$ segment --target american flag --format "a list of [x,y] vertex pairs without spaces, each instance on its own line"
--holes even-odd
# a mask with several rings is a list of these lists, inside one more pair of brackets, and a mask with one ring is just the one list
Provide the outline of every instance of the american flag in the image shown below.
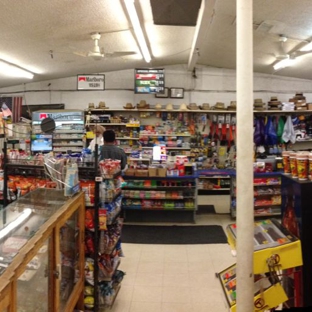
[[15,123],[20,121],[20,118],[22,114],[22,103],[23,97],[2,97],[0,100],[1,101],[0,106],[0,108],[2,104],[5,103],[12,112],[12,123]]

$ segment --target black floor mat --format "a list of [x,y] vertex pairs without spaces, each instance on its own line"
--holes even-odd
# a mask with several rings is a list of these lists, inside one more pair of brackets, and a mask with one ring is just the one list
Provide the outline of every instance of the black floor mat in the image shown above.
[[125,224],[123,227],[121,240],[125,243],[146,244],[220,244],[227,243],[227,239],[222,226],[217,225],[201,226],[200,225],[196,226],[156,226],[134,225],[129,225]]

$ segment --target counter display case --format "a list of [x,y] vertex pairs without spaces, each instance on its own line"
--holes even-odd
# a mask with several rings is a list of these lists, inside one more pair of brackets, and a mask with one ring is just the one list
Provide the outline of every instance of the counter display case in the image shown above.
[[83,308],[84,262],[84,196],[82,192],[71,198],[63,197],[64,190],[44,189],[38,189],[13,202],[1,211],[0,238],[0,311],[73,311],[75,307]]

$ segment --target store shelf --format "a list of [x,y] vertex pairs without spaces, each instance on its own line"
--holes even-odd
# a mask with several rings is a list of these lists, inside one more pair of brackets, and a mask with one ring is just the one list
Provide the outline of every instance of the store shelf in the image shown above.
[[[188,147],[167,147],[166,145],[166,149],[169,150],[189,150],[192,148]],[[141,148],[144,149],[151,149],[154,147],[152,146],[148,146],[150,147],[145,146]]]
[[69,136],[55,137],[54,135],[53,140],[63,140],[61,139],[67,140],[65,139],[72,140],[82,140],[83,138],[83,136],[78,137],[77,135],[77,137]]
[[54,132],[54,134],[58,134],[65,133],[63,134],[72,133],[84,133],[84,130],[83,129],[75,130],[57,130],[57,128]]
[[[144,200],[165,200],[169,201],[178,200],[191,199],[194,197],[188,196],[185,196],[181,197],[175,197],[177,198],[169,197],[165,198],[153,197],[145,197]],[[143,198],[138,197],[124,196],[122,197],[125,199],[133,199],[140,200]]]
[[198,187],[198,190],[203,191],[228,191],[231,189],[229,188],[222,188],[216,189],[218,188],[208,189]]
[[139,158],[129,157],[128,160],[133,161],[151,161],[151,159],[149,158]]
[[140,138],[147,137],[147,136],[150,137],[158,137],[162,136],[163,137],[189,137],[192,135],[188,134],[180,134],[176,133],[170,134],[148,134],[140,133]]
[[83,146],[83,143],[77,143],[73,144],[69,143],[68,144],[60,143],[53,143],[53,146],[62,146],[60,147],[65,146],[63,147],[67,146],[71,146],[75,147],[79,146]]
[[139,140],[139,138],[127,137],[116,137],[116,140]]
[[270,183],[264,184],[266,183],[259,183],[253,185],[255,186],[274,186],[281,185],[281,182],[277,182],[279,183]]
[[103,309],[105,309],[104,311],[107,309],[105,308],[110,309],[113,307],[113,306],[116,299],[121,288],[121,284],[118,284],[116,288],[113,289],[115,289],[115,293],[111,302],[108,306],[107,304],[101,305],[102,304],[98,305]]
[[158,207],[150,208],[134,206],[123,206],[123,209],[136,210],[153,211],[159,211],[157,210],[166,211],[194,211],[195,209],[194,207],[190,208],[186,207],[180,208],[174,208]]
[[[281,212],[273,212],[271,213],[254,213],[254,217],[267,217],[280,216],[281,214]],[[233,210],[232,213],[232,217],[236,218],[236,210]]]
[[193,186],[170,186],[161,186],[151,187],[153,186],[147,187],[142,187],[133,186],[129,187],[123,187],[123,190],[157,190],[161,191],[166,190],[177,190],[194,189],[197,187]]
[[107,282],[111,281],[113,276],[118,268],[121,262],[120,257],[114,264],[113,271],[111,275],[103,278],[99,278],[99,281],[103,281]]

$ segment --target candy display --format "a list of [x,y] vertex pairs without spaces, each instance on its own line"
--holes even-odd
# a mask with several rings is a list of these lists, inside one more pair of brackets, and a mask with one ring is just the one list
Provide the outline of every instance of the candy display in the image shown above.
[[106,160],[101,160],[99,163],[100,173],[101,171],[102,176],[108,179],[111,178],[113,178],[114,175],[120,171],[120,160],[104,159]]

